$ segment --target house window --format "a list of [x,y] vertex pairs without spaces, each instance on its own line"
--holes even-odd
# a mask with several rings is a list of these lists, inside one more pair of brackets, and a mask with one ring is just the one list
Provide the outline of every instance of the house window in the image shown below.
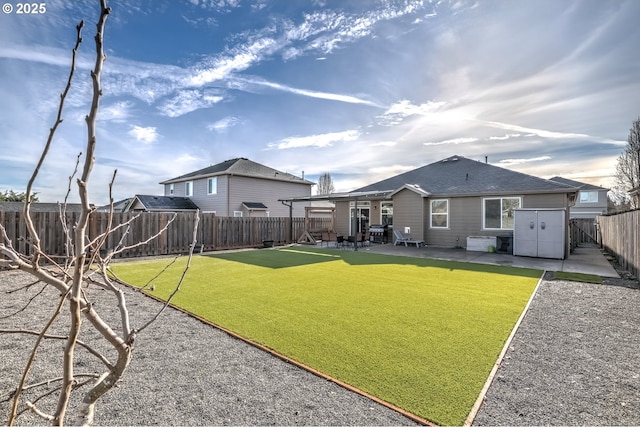
[[598,201],[598,192],[596,191],[580,191],[579,196],[580,194],[580,203],[597,203]]
[[213,178],[208,178],[208,182],[207,180],[208,186],[208,195],[217,194],[217,177],[211,177]]
[[514,227],[514,210],[521,207],[521,197],[506,197],[502,198],[487,198],[483,200],[483,229],[503,229],[512,230]]
[[431,228],[448,228],[448,200],[444,199],[440,200],[431,200],[430,216],[431,220],[430,224]]
[[174,195],[175,187],[174,189],[174,184],[169,184],[169,195]]
[[243,212],[241,211],[234,211],[233,214],[234,217],[243,217]]
[[393,225],[393,203],[391,202],[382,202],[381,205],[381,219],[382,225]]
[[188,198],[189,197],[193,196],[193,182],[191,181],[187,181],[185,184],[185,194]]

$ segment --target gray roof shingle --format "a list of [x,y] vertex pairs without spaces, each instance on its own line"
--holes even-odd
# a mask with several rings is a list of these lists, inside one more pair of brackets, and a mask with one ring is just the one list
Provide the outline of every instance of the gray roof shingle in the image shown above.
[[415,186],[432,196],[445,197],[454,196],[540,193],[568,192],[577,191],[575,187],[562,183],[548,180],[459,156],[453,156],[354,190],[355,192],[376,191],[394,191],[406,185]]
[[556,176],[549,179],[549,180],[569,185],[577,188],[581,190],[609,190],[606,188],[586,183],[565,178],[558,176]]
[[147,195],[137,195],[133,198],[138,199],[145,207],[149,211],[172,211],[197,210],[198,206],[188,197],[163,196]]
[[257,163],[245,158],[235,158],[186,174],[161,182],[160,184],[167,184],[220,175],[230,174],[285,181],[296,181],[311,185],[314,183],[288,173],[279,171],[270,167]]

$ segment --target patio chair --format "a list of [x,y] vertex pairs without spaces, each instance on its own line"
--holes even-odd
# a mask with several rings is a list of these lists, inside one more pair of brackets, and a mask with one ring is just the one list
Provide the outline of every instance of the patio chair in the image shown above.
[[395,240],[394,245],[402,244],[403,243],[407,248],[409,244],[415,244],[417,248],[421,245],[425,246],[424,245],[424,241],[423,240],[413,239],[410,237],[405,235],[401,232],[398,230],[393,230],[394,236],[395,236]]
[[329,244],[329,233],[327,232],[322,232],[321,237],[321,246],[328,246]]
[[338,247],[338,238],[337,233],[333,232],[329,232],[328,235],[327,246],[333,246]]

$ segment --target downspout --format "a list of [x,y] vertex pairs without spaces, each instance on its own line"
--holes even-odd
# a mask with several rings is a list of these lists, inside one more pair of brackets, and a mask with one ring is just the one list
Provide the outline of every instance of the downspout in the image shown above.
[[293,243],[293,220],[292,209],[293,203],[291,200],[290,204],[286,204],[284,200],[280,200],[282,204],[289,207],[289,221],[290,219],[289,226],[289,231],[290,243]]

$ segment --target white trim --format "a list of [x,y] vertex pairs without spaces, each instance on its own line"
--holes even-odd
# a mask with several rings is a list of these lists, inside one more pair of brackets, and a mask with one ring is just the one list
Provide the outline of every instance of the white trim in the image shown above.
[[[211,177],[207,178],[207,194],[210,195],[216,195],[217,193],[217,176],[213,177]],[[214,182],[213,186],[212,182]]]
[[[449,214],[450,206],[449,199],[431,199],[429,202],[429,228],[436,229],[450,229],[449,222],[450,212]],[[446,215],[446,226],[433,226],[433,214],[434,216],[433,207],[433,202],[446,202],[446,214],[440,213],[435,213],[435,215]]]
[[193,181],[186,181],[185,184],[185,196],[188,197],[192,197],[193,195],[194,188],[193,187]]
[[[482,230],[513,230],[513,228],[505,228],[502,223],[502,213],[503,207],[502,207],[504,199],[519,199],[519,206],[515,209],[522,209],[522,196],[496,196],[494,197],[486,197],[482,198]],[[486,227],[486,200],[500,200],[500,228],[490,228]]]

